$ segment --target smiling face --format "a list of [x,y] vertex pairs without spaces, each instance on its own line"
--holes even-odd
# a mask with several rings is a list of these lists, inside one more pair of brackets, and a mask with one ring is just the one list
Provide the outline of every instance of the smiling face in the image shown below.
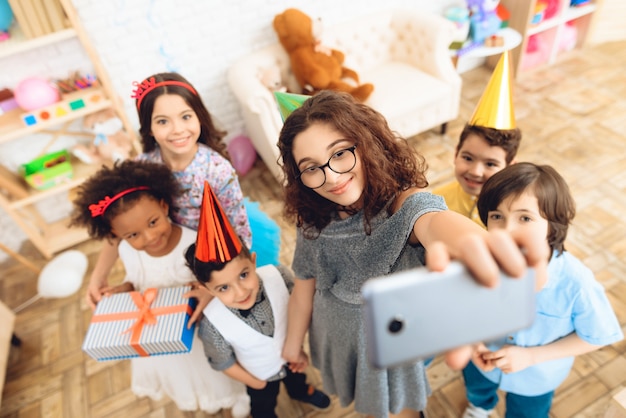
[[201,132],[201,127],[200,122],[196,114],[193,110],[181,96],[174,94],[165,94],[158,97],[155,101],[151,121],[151,133],[155,140],[159,144],[162,153],[165,157],[169,156],[174,157],[185,155],[194,155],[197,149],[197,142]]
[[222,270],[216,270],[211,273],[210,279],[205,285],[211,294],[216,297],[227,307],[244,310],[249,309],[255,304],[259,290],[259,279],[256,273],[256,255],[252,252],[249,259],[244,254],[240,254],[225,265]]
[[486,140],[475,134],[471,133],[465,140],[457,153],[454,161],[455,167],[455,177],[465,192],[473,196],[478,196],[485,181],[493,175],[507,166],[506,159],[506,152],[502,147],[496,146],[491,146]]
[[174,228],[168,217],[168,206],[165,202],[143,195],[130,207],[112,219],[111,224],[112,231],[115,236],[126,241],[136,250],[145,252],[154,257],[159,257],[168,254],[177,244],[181,233],[180,228]]
[[[315,170],[315,167],[323,166],[329,162],[333,165],[332,158],[342,157],[344,151],[355,145],[354,141],[347,139],[329,125],[321,123],[315,123],[295,137],[293,144],[293,156],[300,173],[306,170]],[[350,171],[340,174],[333,171],[327,166],[323,168],[326,180],[324,184],[320,187],[313,189],[316,193],[338,205],[358,209],[359,203],[363,193],[365,182],[365,176],[358,156],[360,151],[358,147],[354,151],[356,158],[356,163]]]

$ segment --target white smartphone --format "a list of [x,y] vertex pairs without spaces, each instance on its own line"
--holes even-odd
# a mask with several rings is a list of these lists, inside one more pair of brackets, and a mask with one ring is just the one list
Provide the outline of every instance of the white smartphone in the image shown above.
[[507,334],[528,327],[533,323],[535,314],[535,272],[530,268],[524,277],[514,279],[502,274],[500,284],[494,288],[488,288],[478,284],[464,266],[457,262],[451,262],[444,272],[430,272],[424,267],[413,269],[366,281],[362,288],[368,359],[375,368],[391,367],[421,358],[426,358],[462,345],[501,338]]

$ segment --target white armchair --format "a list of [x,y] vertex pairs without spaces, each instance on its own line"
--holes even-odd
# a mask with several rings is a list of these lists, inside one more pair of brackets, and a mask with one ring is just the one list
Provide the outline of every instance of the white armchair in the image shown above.
[[[324,43],[343,52],[346,57],[345,66],[358,72],[361,82],[371,82],[374,86],[374,91],[366,103],[386,117],[391,128],[406,138],[440,125],[445,131],[445,123],[458,117],[462,82],[453,65],[448,50],[454,34],[453,24],[442,17],[424,12],[397,10],[359,17],[336,26],[324,28]],[[280,182],[282,174],[277,162],[279,156],[277,142],[282,123],[273,95],[260,81],[257,74],[260,69],[276,65],[280,67],[282,77],[291,92],[299,92],[300,88],[295,81],[289,67],[289,59],[281,44],[277,43],[239,59],[228,71],[229,84],[240,105],[248,135],[257,151],[269,169]]]

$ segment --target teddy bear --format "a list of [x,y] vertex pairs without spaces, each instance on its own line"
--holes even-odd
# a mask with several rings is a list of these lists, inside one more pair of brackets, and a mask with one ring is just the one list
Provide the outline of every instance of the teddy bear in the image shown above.
[[272,65],[267,67],[259,68],[257,72],[257,76],[263,85],[267,88],[272,92],[276,91],[283,92],[287,92],[287,87],[283,83],[279,66],[277,65]]
[[[318,28],[310,17],[298,9],[290,8],[274,17],[273,26],[283,47],[289,56],[292,71],[301,88],[305,91],[313,93],[326,89],[340,91],[349,93],[359,101],[364,102],[372,93],[374,86],[369,83],[359,85],[359,77],[355,71],[343,66],[344,54],[340,51],[323,46],[320,42],[319,36],[315,37]],[[351,78],[357,85],[350,84],[342,79]]]
[[72,148],[72,153],[83,162],[87,164],[100,164],[107,161],[112,162],[124,160],[129,158],[132,152],[132,139],[128,133],[123,129],[123,123],[116,115],[115,111],[111,107],[83,117],[83,127],[95,135],[92,142],[87,145],[80,144],[76,145]]

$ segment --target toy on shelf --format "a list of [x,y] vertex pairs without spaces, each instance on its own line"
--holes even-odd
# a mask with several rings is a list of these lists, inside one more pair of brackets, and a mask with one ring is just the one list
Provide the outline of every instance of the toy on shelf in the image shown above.
[[37,1],[29,0],[8,0],[24,38],[29,39],[39,37],[65,29],[69,24],[69,20],[61,4],[60,0],[41,0]]
[[558,51],[561,52],[569,51],[573,50],[576,46],[578,37],[578,31],[574,22],[567,22],[563,27],[562,34],[559,40]]
[[22,114],[21,118],[26,126],[33,126],[46,121],[52,121],[57,118],[61,118],[72,112],[78,111],[101,102],[104,98],[99,90],[96,89],[80,97],[70,96],[49,106],[41,108]]
[[486,38],[484,42],[484,46],[489,47],[500,47],[504,46],[504,38],[501,36],[496,35],[492,35],[487,38]]
[[496,11],[500,0],[467,0],[467,5],[470,12],[470,36],[474,44],[483,44],[488,37],[495,34],[501,27],[502,22]]
[[444,14],[445,18],[454,23],[456,28],[454,35],[452,48],[456,50],[455,45],[462,45],[468,38],[470,29],[469,10],[467,7],[457,6],[453,6],[446,9]]
[[69,78],[55,80],[55,84],[62,94],[64,94],[83,89],[91,87],[95,87],[99,85],[97,78],[94,75],[90,74],[83,76],[77,71],[70,74]]
[[558,14],[561,0],[545,0],[546,4],[546,8],[544,12],[544,19],[550,19],[554,17]]
[[7,0],[0,0],[0,41],[6,40],[10,38],[9,29],[13,21],[14,16],[11,8]]
[[19,107],[15,99],[14,94],[10,89],[5,88],[0,90],[0,115],[10,111]]
[[29,111],[42,108],[57,102],[60,100],[60,95],[58,90],[46,79],[39,77],[29,77],[19,82],[14,91],[15,100],[22,109]]
[[536,67],[540,65],[548,62],[550,53],[550,42],[548,38],[549,34],[543,33],[539,33],[528,37],[526,51],[522,56],[520,64],[520,68],[524,70]]
[[544,19],[545,12],[548,6],[548,4],[546,0],[538,0],[536,4],[535,5],[534,13],[531,19],[530,24],[533,25],[537,25],[543,21]]
[[499,3],[496,7],[495,11],[498,17],[501,21],[500,27],[503,28],[509,27],[509,23],[511,15],[508,9],[501,3]]
[[25,164],[21,165],[20,170],[27,183],[34,188],[40,190],[45,190],[69,180],[73,177],[73,170],[70,161],[70,156],[66,149],[41,156]]
[[116,115],[113,109],[109,108],[98,112],[93,113],[84,117],[83,125],[87,130],[95,135],[92,142],[87,145],[80,144],[73,147],[71,151],[78,159],[87,164],[99,164],[108,161],[114,162],[124,160],[128,158],[132,152],[132,138],[123,128],[123,123]]

